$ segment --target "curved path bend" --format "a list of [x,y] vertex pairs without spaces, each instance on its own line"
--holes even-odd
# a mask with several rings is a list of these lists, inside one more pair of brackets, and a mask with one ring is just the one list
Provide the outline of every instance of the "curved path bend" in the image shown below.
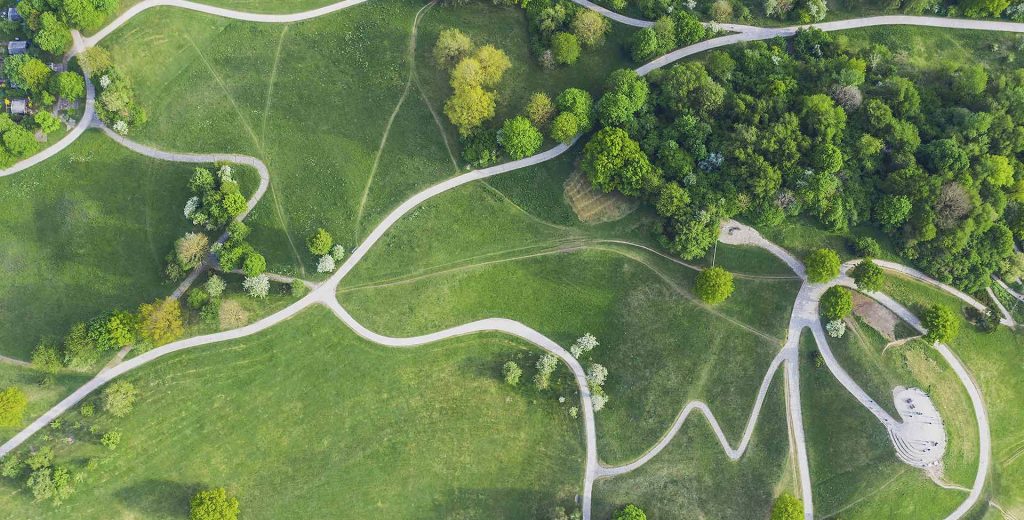
[[[970,398],[978,427],[979,441],[979,460],[975,479],[966,500],[960,504],[956,510],[946,517],[946,520],[953,520],[961,518],[970,511],[981,497],[991,463],[991,430],[983,397],[979,387],[962,362],[949,346],[943,343],[935,342],[933,346],[950,366],[965,388]],[[927,331],[920,320],[907,308],[886,294],[879,292],[863,292],[880,303],[923,334]],[[843,276],[835,282],[848,287],[857,288],[852,279]]]
[[697,400],[688,402],[680,412],[670,428],[658,443],[634,461],[620,466],[608,466],[600,465],[597,470],[597,477],[610,477],[630,472],[645,464],[662,451],[673,439],[692,412],[700,412],[708,422],[724,451],[731,461],[736,461],[744,454],[751,439],[764,402],[765,397],[775,375],[785,362],[793,360],[797,354],[795,350],[788,348],[784,348],[775,356],[766,372],[756,397],[754,405],[738,445],[733,449],[718,421],[708,405],[702,401]]
[[[818,306],[821,296],[828,287],[839,284],[856,289],[855,283],[845,273],[860,261],[855,260],[843,264],[840,277],[823,284],[805,283],[797,297],[789,333],[789,341],[795,341],[803,327],[810,328],[826,365],[841,384],[866,408],[874,414],[896,440],[899,436],[900,422],[895,420],[870,397],[842,367],[829,348],[826,335],[821,323]],[[991,450],[991,434],[985,406],[980,390],[964,366],[947,345],[936,343],[934,347],[950,365],[970,396],[979,430],[979,464],[974,483],[967,497],[945,520],[956,520],[961,518],[976,504],[982,493],[990,464]],[[720,239],[764,248],[789,264],[797,260],[788,252],[764,238],[753,228],[734,221],[726,221],[723,225]],[[891,262],[876,261],[880,267],[909,275],[921,281],[946,291],[970,303],[973,298],[914,269]],[[890,297],[880,292],[865,293],[891,310],[921,333],[926,332],[920,320],[907,309]],[[806,518],[811,518],[811,514],[805,509]]]
[[[423,343],[457,335],[491,330],[509,333],[527,340],[559,356],[573,371],[579,385],[587,435],[587,465],[583,503],[584,517],[589,520],[592,482],[599,473],[592,410],[585,378],[580,379],[580,367],[561,347],[539,333],[517,322],[497,319],[483,320],[445,331],[415,338],[390,338],[376,334],[362,327],[341,307],[336,298],[337,285],[396,221],[425,200],[463,184],[543,162],[564,153],[573,143],[560,145],[531,157],[463,174],[428,188],[410,198],[389,214],[327,281],[308,295],[284,309],[245,327],[179,341],[155,349],[103,371],[48,411],[0,447],[0,457],[9,452],[90,393],[116,377],[165,355],[192,347],[249,336],[286,320],[313,304],[324,304],[362,336],[372,341],[391,346],[413,346],[393,344],[410,341]],[[67,57],[73,56],[96,44],[139,13],[153,7],[166,6],[182,8],[238,20],[265,23],[288,23],[311,19],[362,3],[366,0],[347,0],[305,12],[290,14],[269,14],[251,13],[215,7],[184,0],[145,0],[124,13],[95,35],[84,39],[77,32],[73,33],[74,45]],[[778,359],[785,358],[789,417],[795,438],[800,472],[801,487],[805,496],[805,516],[813,517],[800,406],[798,365],[794,354],[800,331],[805,324],[804,311],[794,307],[789,340]],[[830,31],[882,25],[911,25],[1013,32],[1024,32],[1024,24],[1002,22],[902,16],[885,16],[816,24],[819,29]],[[642,75],[683,58],[703,51],[736,43],[791,35],[804,26],[784,28],[720,27],[741,32],[716,38],[674,51],[635,70]],[[85,131],[93,120],[95,91],[88,80],[84,117],[66,137],[45,150],[0,172],[0,176],[9,175],[33,166],[61,151]],[[191,163],[205,156],[201,154],[173,154],[133,143],[134,149]],[[981,492],[977,482],[971,496],[960,508],[967,510]],[[231,161],[254,165],[255,159],[235,155]],[[984,413],[978,392],[975,406],[980,423]],[[957,362],[958,375],[969,380],[966,370]],[[979,481],[984,484],[984,476],[979,467]],[[987,419],[982,430],[988,431]]]

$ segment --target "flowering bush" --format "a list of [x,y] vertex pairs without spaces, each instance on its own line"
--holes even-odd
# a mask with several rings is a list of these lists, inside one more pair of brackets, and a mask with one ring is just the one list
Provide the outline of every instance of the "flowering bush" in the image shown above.
[[327,273],[332,272],[336,269],[335,259],[330,255],[325,255],[320,258],[317,267],[317,271],[320,273]]
[[266,298],[269,293],[270,283],[268,276],[265,274],[261,274],[257,276],[244,278],[243,286],[244,290],[253,298]]
[[831,337],[836,338],[840,338],[844,336],[846,331],[846,326],[845,322],[841,319],[838,319],[830,321],[826,324],[826,330]]

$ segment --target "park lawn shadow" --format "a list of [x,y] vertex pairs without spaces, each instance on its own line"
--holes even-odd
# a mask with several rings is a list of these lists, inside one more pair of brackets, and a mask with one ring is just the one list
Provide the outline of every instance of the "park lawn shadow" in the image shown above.
[[186,518],[189,513],[189,501],[192,496],[205,486],[200,483],[185,483],[161,479],[147,479],[132,485],[121,488],[115,494],[125,507],[145,518]]

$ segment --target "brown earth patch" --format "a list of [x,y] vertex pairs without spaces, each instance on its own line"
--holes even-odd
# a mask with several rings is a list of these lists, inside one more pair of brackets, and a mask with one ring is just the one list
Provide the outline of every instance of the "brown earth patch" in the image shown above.
[[564,195],[568,203],[581,222],[594,224],[619,220],[635,210],[639,205],[639,201],[625,196],[617,192],[605,193],[598,189],[593,187],[588,178],[581,172],[577,170],[564,183]]
[[893,341],[897,338],[896,329],[901,320],[898,316],[874,300],[856,291],[851,291],[853,306],[853,312],[857,316],[865,323],[874,329],[879,333],[888,341]]

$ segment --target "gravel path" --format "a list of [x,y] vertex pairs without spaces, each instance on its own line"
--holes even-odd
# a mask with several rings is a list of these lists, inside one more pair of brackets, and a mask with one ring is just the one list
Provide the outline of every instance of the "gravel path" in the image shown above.
[[[242,328],[181,340],[150,351],[101,372],[0,447],[0,457],[8,453],[92,392],[118,376],[165,355],[192,347],[246,337],[278,324],[314,304],[325,305],[362,337],[383,345],[409,347],[460,335],[486,331],[500,331],[517,336],[557,355],[573,372],[579,386],[585,426],[587,458],[582,505],[585,519],[590,520],[593,479],[618,469],[601,468],[597,458],[595,425],[589,390],[581,366],[563,348],[538,332],[520,323],[502,319],[487,319],[414,338],[390,338],[365,329],[341,307],[336,298],[337,285],[397,220],[429,198],[467,183],[544,162],[566,152],[576,140],[527,158],[467,173],[432,186],[408,199],[386,217],[328,280],[305,297],[277,313]],[[679,429],[691,411],[698,410],[705,414],[730,458],[742,455],[759,412],[770,377],[782,362],[786,364],[787,409],[796,449],[806,518],[813,518],[810,482],[799,397],[799,368],[796,355],[800,331],[805,327],[820,328],[814,299],[805,283],[794,307],[787,344],[777,356],[764,380],[743,438],[737,448],[731,448],[706,405],[698,402],[687,404],[663,440],[637,461],[623,467],[623,472],[638,467],[661,451]],[[172,6],[238,20],[266,23],[288,23],[311,19],[359,4],[366,0],[348,0],[313,10],[291,14],[258,14],[220,8],[183,0],[145,0],[131,8],[93,36],[86,38],[75,32],[70,57],[97,43],[139,13],[153,7]],[[1024,32],[1024,24],[1005,22],[898,16],[884,16],[817,24],[818,28],[829,31],[884,25],[909,25],[1016,32]],[[738,32],[676,50],[636,69],[641,75],[697,53],[735,43],[792,35],[801,27],[769,28],[719,25],[724,29]],[[970,392],[982,435],[982,454],[977,479],[969,497],[949,518],[959,518],[977,501],[983,486],[989,462],[990,440],[988,422],[979,392],[962,365],[944,344],[935,346],[949,362]],[[166,152],[129,141],[114,134],[114,138],[131,149],[153,157],[182,162],[207,162],[223,160],[254,166],[261,174],[261,188],[250,201],[250,210],[262,196],[269,181],[265,165],[255,158],[231,154],[190,154]],[[43,151],[0,172],[0,176],[10,175],[40,163],[68,146],[88,128],[93,119],[95,91],[88,80],[84,117],[67,136]],[[748,242],[774,252],[803,278],[803,267],[792,255],[742,228],[739,235],[728,234],[722,241]],[[618,15],[584,0],[573,0],[618,21],[641,27],[649,23]]]

